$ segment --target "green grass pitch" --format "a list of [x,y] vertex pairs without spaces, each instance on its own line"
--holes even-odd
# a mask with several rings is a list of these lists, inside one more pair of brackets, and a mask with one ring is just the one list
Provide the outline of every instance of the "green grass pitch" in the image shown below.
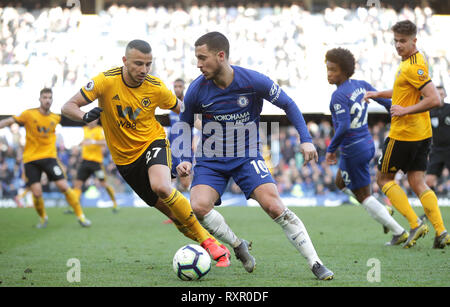
[[[213,266],[209,274],[199,281],[185,282],[178,279],[172,269],[172,258],[177,249],[185,244],[194,243],[180,234],[174,226],[163,224],[165,217],[154,208],[122,208],[118,214],[113,214],[109,209],[85,208],[85,214],[94,224],[88,229],[79,226],[74,215],[63,214],[64,208],[48,208],[49,224],[46,229],[37,229],[32,226],[39,220],[33,208],[0,209],[1,238],[0,243],[0,287],[56,286],[61,287],[90,286],[147,287],[294,287],[325,286],[329,287],[424,286],[450,286],[450,249],[432,249],[434,231],[430,225],[430,233],[424,238],[420,239],[412,249],[404,249],[399,246],[387,247],[383,244],[391,239],[391,234],[383,235],[381,226],[369,217],[363,207],[349,206],[328,208],[320,207],[291,208],[304,222],[321,259],[335,274],[334,281],[317,281],[304,260],[287,240],[280,227],[269,219],[261,208],[241,207],[230,207],[218,208],[238,236],[253,242],[253,253],[257,262],[256,270],[252,274],[247,273],[233,255],[231,268],[217,268]],[[67,262],[73,258],[79,259],[80,281],[69,282],[67,277],[73,266]],[[445,206],[441,210],[446,226],[450,226],[450,208]],[[405,219],[397,211],[394,216],[405,228],[409,229]],[[378,280],[371,272],[378,268]],[[422,208],[414,208],[419,215],[423,213]],[[379,264],[376,268],[373,261]]]

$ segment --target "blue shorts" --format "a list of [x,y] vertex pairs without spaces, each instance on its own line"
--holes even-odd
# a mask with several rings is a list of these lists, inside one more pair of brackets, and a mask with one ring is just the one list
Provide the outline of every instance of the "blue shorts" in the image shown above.
[[201,184],[207,185],[215,189],[220,196],[224,193],[230,178],[231,177],[240,188],[248,200],[255,188],[264,183],[275,183],[261,155],[259,153],[256,158],[238,158],[214,161],[198,161],[194,168],[194,176],[192,184],[192,187]]
[[345,157],[341,156],[339,167],[341,171],[342,178],[347,188],[353,191],[354,190],[370,185],[371,181],[369,166],[370,162],[374,156],[375,150],[374,146],[372,146],[364,151],[358,154],[351,157]]

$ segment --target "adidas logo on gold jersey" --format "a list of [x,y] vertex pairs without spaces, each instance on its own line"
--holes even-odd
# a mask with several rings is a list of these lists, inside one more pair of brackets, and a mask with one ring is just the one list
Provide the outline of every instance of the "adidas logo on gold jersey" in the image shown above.
[[119,95],[117,94],[111,99],[114,100],[119,100],[120,101]]

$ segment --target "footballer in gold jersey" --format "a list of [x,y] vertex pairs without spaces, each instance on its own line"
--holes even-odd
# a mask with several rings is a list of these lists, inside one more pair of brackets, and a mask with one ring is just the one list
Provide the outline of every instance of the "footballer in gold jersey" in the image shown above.
[[53,101],[52,89],[45,88],[40,91],[40,107],[26,110],[18,116],[13,116],[0,121],[0,128],[11,125],[15,122],[24,125],[26,132],[26,141],[23,156],[23,160],[27,186],[32,190],[34,206],[40,218],[37,228],[45,228],[48,223],[48,217],[45,210],[44,201],[42,194],[42,187],[40,181],[42,173],[44,171],[50,181],[54,181],[59,190],[64,194],[68,203],[74,210],[80,224],[84,227],[88,227],[92,224],[84,215],[77,197],[74,191],[68,185],[65,174],[57,159],[56,140],[55,129],[62,117],[49,111]]
[[410,21],[406,20],[396,23],[393,27],[395,47],[402,60],[396,74],[393,89],[380,92],[367,92],[364,98],[392,98],[391,117],[391,127],[388,136],[385,141],[382,155],[378,162],[377,183],[396,209],[408,220],[411,228],[409,235],[402,247],[409,248],[415,245],[417,239],[425,236],[429,232],[428,227],[416,214],[409,203],[407,195],[395,181],[395,175],[400,170],[406,173],[409,184],[421,203],[427,216],[434,228],[436,233],[433,244],[433,248],[443,248],[450,243],[450,236],[445,228],[435,193],[425,184],[425,174],[431,142],[432,133],[429,110],[440,105],[440,100],[437,90],[430,77],[426,58],[417,50],[416,43],[417,26]]
[[87,179],[92,175],[93,175],[99,180],[100,184],[107,192],[110,197],[113,204],[113,211],[114,213],[118,212],[118,207],[113,187],[106,182],[106,173],[103,164],[103,149],[106,144],[102,127],[98,124],[99,120],[98,119],[86,124],[83,128],[84,138],[81,144],[82,149],[81,156],[81,162],[78,168],[76,178],[73,184],[74,186],[74,190],[80,200],[81,197],[83,186]]
[[[179,114],[181,103],[159,78],[149,75],[153,57],[150,46],[147,42],[140,40],[132,40],[126,47],[125,54],[122,58],[123,66],[111,69],[101,73],[90,80],[79,92],[63,105],[62,114],[74,120],[90,122],[100,117],[105,136],[106,142],[119,172],[132,189],[150,206],[154,206],[168,217],[172,219],[179,230],[186,236],[196,241],[204,247],[217,262],[216,266],[221,266],[225,267],[230,265],[230,252],[201,226],[193,212],[190,203],[182,194],[172,187],[170,170],[171,166],[170,144],[166,139],[165,131],[155,117],[155,108],[170,109]],[[85,113],[80,108],[98,99],[98,106]]]

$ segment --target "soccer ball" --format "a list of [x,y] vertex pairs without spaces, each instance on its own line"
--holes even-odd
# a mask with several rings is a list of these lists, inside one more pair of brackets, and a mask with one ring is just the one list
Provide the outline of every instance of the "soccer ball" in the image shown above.
[[175,253],[173,260],[173,268],[178,277],[182,280],[186,281],[197,280],[201,278],[207,274],[210,270],[211,266],[211,260],[210,256],[205,249],[198,245],[194,244],[190,244],[182,247]]

